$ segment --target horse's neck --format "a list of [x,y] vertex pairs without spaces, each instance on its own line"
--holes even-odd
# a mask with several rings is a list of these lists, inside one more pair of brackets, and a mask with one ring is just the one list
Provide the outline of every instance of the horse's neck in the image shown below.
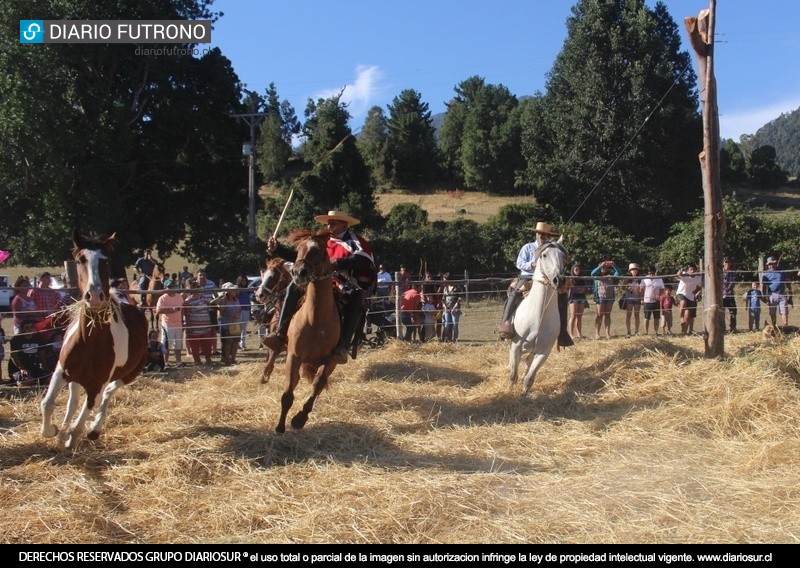
[[335,306],[333,286],[330,277],[325,279],[317,280],[310,282],[307,287],[306,294],[305,305],[310,314],[323,313],[323,311]]

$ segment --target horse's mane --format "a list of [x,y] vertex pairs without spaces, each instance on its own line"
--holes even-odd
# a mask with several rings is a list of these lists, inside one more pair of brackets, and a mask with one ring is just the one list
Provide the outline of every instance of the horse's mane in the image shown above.
[[269,259],[266,264],[266,268],[272,268],[270,267],[279,268],[281,267],[285,264],[286,260],[280,257],[275,257],[270,259]]
[[301,242],[309,238],[314,238],[324,236],[328,236],[330,233],[325,229],[316,230],[302,229],[293,229],[289,235],[290,242],[295,246]]

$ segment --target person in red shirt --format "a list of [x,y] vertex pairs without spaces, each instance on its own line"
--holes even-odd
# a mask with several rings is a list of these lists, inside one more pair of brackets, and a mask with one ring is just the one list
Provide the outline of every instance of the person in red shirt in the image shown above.
[[[355,359],[357,346],[353,341],[360,322],[363,326],[364,304],[365,298],[375,290],[377,272],[374,261],[372,247],[366,239],[356,233],[352,227],[359,224],[359,220],[341,211],[330,211],[326,214],[316,216],[315,221],[326,225],[330,234],[326,246],[328,256],[333,265],[334,274],[333,283],[343,294],[344,301],[341,311],[342,323],[339,343],[333,355],[336,362],[342,365],[348,361],[348,353]],[[295,312],[302,292],[291,282],[287,289],[276,332],[267,335],[263,341],[265,346],[276,351],[283,349],[286,344],[286,335],[291,317]],[[268,251],[271,255],[277,247],[277,242],[272,237],[268,243]]]

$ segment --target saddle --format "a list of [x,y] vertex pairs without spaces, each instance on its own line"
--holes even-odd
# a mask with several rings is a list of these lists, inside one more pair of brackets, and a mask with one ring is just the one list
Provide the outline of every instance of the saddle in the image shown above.
[[[518,291],[522,293],[523,298],[528,295],[532,287],[533,279],[523,279],[519,277],[515,277],[510,283],[507,292],[509,296],[516,291]],[[520,285],[520,280],[522,282]]]

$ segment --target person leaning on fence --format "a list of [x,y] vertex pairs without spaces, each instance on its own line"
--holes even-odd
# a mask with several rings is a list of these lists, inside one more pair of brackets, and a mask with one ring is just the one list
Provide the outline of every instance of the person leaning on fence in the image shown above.
[[781,316],[783,326],[788,324],[788,319],[789,307],[791,304],[791,284],[787,279],[787,274],[778,270],[778,260],[774,257],[769,257],[766,262],[767,268],[763,273],[762,279],[763,293],[769,304],[769,316],[773,326],[777,324],[777,314]]
[[619,276],[620,272],[613,260],[605,259],[595,268],[591,271],[591,275],[594,280],[593,287],[593,298],[596,306],[595,329],[595,340],[601,339],[601,331],[604,331],[606,339],[611,339],[611,313],[615,300],[615,290],[616,282],[615,278]]
[[696,274],[697,266],[693,263],[689,263],[684,270],[680,270],[676,275],[676,279],[679,281],[676,298],[680,306],[679,313],[679,317],[681,324],[681,333],[684,335],[693,333],[694,319],[695,321],[697,310],[697,295],[702,288],[702,277]]
[[[522,301],[523,297],[523,288],[529,287],[532,280],[536,264],[536,252],[541,245],[560,235],[551,224],[539,221],[534,229],[535,240],[525,244],[520,250],[516,261],[516,265],[520,272],[518,277],[510,289],[504,308],[498,332],[501,339],[509,339],[514,337],[513,317],[516,310]],[[561,323],[561,327],[557,343],[558,347],[567,347],[575,345],[567,330],[567,297],[565,292],[558,294],[558,306]]]

